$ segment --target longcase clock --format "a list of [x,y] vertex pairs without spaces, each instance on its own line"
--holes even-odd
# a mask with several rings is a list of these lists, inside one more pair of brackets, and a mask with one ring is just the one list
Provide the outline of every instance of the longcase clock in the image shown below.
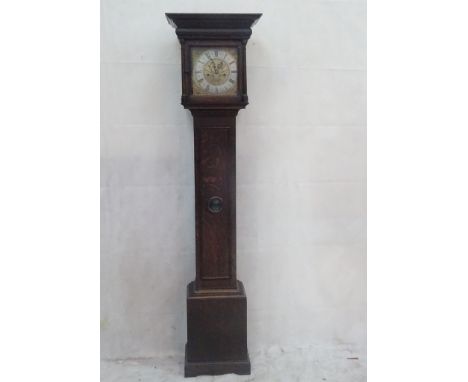
[[203,374],[215,375],[229,373],[250,374],[250,363],[247,347],[247,301],[243,284],[236,278],[236,118],[238,111],[248,105],[246,66],[246,44],[252,32],[251,28],[262,14],[178,14],[170,13],[165,15],[170,24],[176,28],[176,33],[181,45],[182,84],[181,104],[192,112],[194,123],[196,246],[196,278],[187,287],[187,340],[185,352],[185,376],[190,377]]

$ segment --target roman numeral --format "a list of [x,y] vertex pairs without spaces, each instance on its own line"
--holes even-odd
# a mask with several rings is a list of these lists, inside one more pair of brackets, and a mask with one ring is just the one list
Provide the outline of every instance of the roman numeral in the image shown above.
[[217,50],[213,51],[215,52],[215,56],[218,57],[218,51]]

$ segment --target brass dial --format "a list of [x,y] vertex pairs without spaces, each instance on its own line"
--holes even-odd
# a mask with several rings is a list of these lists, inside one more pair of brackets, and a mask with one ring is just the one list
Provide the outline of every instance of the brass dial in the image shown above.
[[192,76],[192,86],[194,95],[235,95],[237,92],[237,50],[230,48],[192,48],[192,65],[193,69]]

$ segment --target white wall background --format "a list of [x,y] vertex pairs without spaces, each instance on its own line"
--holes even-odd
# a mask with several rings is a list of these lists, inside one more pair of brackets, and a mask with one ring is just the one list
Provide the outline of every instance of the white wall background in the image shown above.
[[182,354],[186,336],[185,285],[194,278],[194,206],[192,117],[180,104],[180,48],[174,31],[165,20],[164,12],[262,12],[263,16],[255,27],[247,48],[249,106],[239,112],[237,123],[237,160],[238,278],[244,282],[248,298],[248,331],[250,352],[274,345],[285,347],[343,343],[364,352],[366,339],[365,175],[366,107],[366,4],[364,0],[214,1],[102,0],[101,140],[102,151],[101,192],[102,219],[101,292],[101,350],[103,358],[122,358]]

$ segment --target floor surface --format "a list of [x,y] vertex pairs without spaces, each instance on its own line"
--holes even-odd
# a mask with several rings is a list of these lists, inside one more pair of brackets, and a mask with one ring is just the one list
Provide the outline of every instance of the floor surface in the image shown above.
[[344,344],[331,347],[315,347],[286,349],[276,346],[251,354],[252,374],[248,376],[239,376],[231,374],[220,376],[203,376],[187,379],[183,378],[183,355],[158,358],[123,360],[107,360],[101,362],[101,382],[166,382],[185,381],[208,382],[245,382],[249,381],[268,382],[316,382],[366,382],[366,361],[365,354],[360,354]]

